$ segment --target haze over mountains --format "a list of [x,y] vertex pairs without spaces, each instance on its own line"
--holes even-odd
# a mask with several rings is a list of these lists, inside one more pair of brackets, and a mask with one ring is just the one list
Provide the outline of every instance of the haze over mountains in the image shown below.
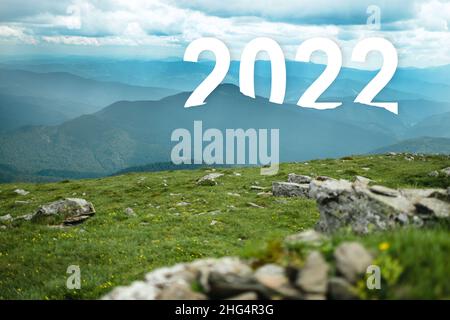
[[168,95],[176,93],[175,90],[151,87],[134,86],[116,82],[105,82],[88,79],[64,72],[38,73],[20,70],[0,69],[0,107],[2,118],[0,122],[0,131],[8,130],[27,125],[53,125],[78,116],[95,112],[110,104],[119,100],[157,100]]
[[[343,101],[343,106],[330,110],[320,110],[301,108],[295,105],[298,98],[323,69],[321,65],[288,63],[288,86],[285,105],[272,104],[262,97],[252,99],[241,94],[235,85],[225,84],[218,87],[208,98],[205,106],[184,109],[184,104],[190,93],[178,91],[191,90],[206,77],[212,66],[208,63],[195,64],[169,61],[148,62],[128,61],[88,61],[56,62],[45,61],[29,65],[17,62],[2,65],[0,71],[0,181],[25,180],[46,180],[89,177],[108,175],[130,167],[169,162],[171,149],[176,143],[170,141],[172,130],[184,127],[192,132],[194,120],[202,120],[204,129],[213,128],[224,130],[230,128],[280,129],[280,160],[284,162],[367,153],[377,150],[407,150],[434,153],[449,153],[450,137],[450,81],[445,73],[449,66],[430,69],[400,69],[390,84],[380,93],[378,101],[399,101],[399,116],[380,108],[366,106],[352,102],[359,90],[365,86],[375,73],[351,69],[343,69],[337,81],[326,91],[321,100]],[[266,62],[257,62],[255,70],[256,92],[267,96],[270,92],[270,65]],[[237,83],[237,64],[233,62],[226,82]]]

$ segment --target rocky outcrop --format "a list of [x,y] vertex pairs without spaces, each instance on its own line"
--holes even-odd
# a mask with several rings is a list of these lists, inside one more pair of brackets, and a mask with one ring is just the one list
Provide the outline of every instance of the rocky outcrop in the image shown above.
[[216,299],[250,300],[259,299],[309,299],[313,300],[332,299],[356,299],[355,286],[356,280],[363,279],[367,267],[372,261],[371,255],[359,243],[350,242],[341,244],[331,257],[335,260],[327,262],[321,252],[313,250],[306,257],[302,267],[284,266],[274,263],[270,263],[254,268],[251,262],[232,257],[225,257],[217,259],[202,259],[169,267],[157,269],[147,274],[143,280],[134,282],[127,286],[117,287],[102,298],[109,300],[126,300],[130,299],[149,300],[177,300],[184,299],[193,300]]
[[[294,196],[315,199],[320,213],[320,219],[317,226],[318,230],[324,232],[333,232],[342,227],[349,227],[357,233],[367,233],[372,229],[384,230],[398,226],[409,225],[421,226],[439,219],[448,219],[450,215],[450,196],[447,190],[441,189],[393,189],[379,185],[371,185],[371,180],[365,177],[357,176],[354,182],[342,179],[335,179],[327,177],[318,177],[310,180],[309,184],[300,184],[292,182],[273,182],[273,196]],[[309,177],[305,176],[290,174],[288,180],[306,182]]]
[[352,183],[346,180],[329,179],[324,181],[313,180],[310,185],[310,197],[316,199],[320,213],[320,219],[317,226],[318,230],[325,232],[333,232],[340,228],[349,226],[357,233],[367,233],[373,229],[384,230],[405,225],[413,225],[420,226],[436,220],[449,218],[450,210],[450,204],[447,192],[442,189],[402,189],[398,190],[376,185],[372,186],[357,181]]

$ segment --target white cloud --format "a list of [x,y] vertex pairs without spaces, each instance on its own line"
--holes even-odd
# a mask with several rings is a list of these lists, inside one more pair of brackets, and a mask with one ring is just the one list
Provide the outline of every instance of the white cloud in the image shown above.
[[[91,47],[118,46],[130,47],[143,46],[151,47],[155,56],[160,56],[158,50],[167,54],[167,48],[173,48],[173,52],[179,55],[190,41],[203,36],[212,36],[223,40],[231,50],[233,59],[238,59],[245,44],[255,37],[264,36],[273,38],[282,46],[288,59],[292,59],[299,44],[304,40],[312,37],[323,36],[335,39],[343,49],[345,63],[351,65],[347,58],[358,39],[372,35],[379,35],[390,39],[398,49],[400,64],[404,66],[426,66],[450,63],[450,39],[448,25],[450,18],[450,3],[442,0],[416,1],[394,0],[390,1],[348,0],[332,2],[323,0],[309,1],[249,1],[245,0],[211,1],[110,0],[63,0],[58,5],[42,0],[27,8],[26,14],[8,9],[9,18],[0,23],[0,41],[9,43],[44,44]],[[365,21],[367,17],[365,10],[367,3],[380,4],[382,28],[380,32],[369,30],[364,24],[352,23],[354,19]],[[314,60],[324,62],[324,55],[315,54]],[[380,62],[375,58],[369,65],[374,68]],[[312,22],[326,17],[327,24]],[[18,5],[11,3],[19,11]]]

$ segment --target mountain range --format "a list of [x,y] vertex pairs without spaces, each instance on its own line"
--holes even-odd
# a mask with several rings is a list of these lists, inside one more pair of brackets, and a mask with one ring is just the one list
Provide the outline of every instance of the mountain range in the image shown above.
[[[281,105],[271,103],[264,97],[258,96],[254,99],[242,95],[234,84],[222,84],[208,97],[206,105],[185,109],[184,104],[191,92],[178,92],[197,85],[213,66],[207,63],[191,64],[164,61],[160,63],[146,62],[124,62],[102,69],[102,65],[52,64],[21,65],[21,70],[12,69],[18,64],[2,65],[0,76],[0,181],[29,180],[41,181],[102,176],[131,170],[127,168],[156,170],[175,168],[170,163],[170,152],[175,143],[170,140],[172,130],[184,127],[192,132],[194,120],[202,120],[204,128],[231,129],[267,129],[276,128],[280,130],[280,161],[285,162],[396,150],[435,153],[448,153],[450,142],[450,104],[447,91],[442,89],[450,84],[443,73],[444,67],[433,70],[401,69],[397,78],[380,95],[380,100],[399,101],[399,114],[395,115],[381,108],[367,106],[352,102],[355,94],[375,72],[343,68],[339,78],[320,100],[343,101],[342,106],[335,109],[319,110],[298,107],[295,103],[301,93],[302,87],[306,88],[323,69],[321,65],[307,64],[295,65],[288,75],[287,101]],[[257,62],[255,70],[256,92],[270,93],[270,65],[265,62]],[[236,64],[232,63],[227,82],[236,83]],[[125,66],[134,66],[122,79],[118,79]],[[82,76],[68,73],[74,65]],[[408,80],[412,85],[405,91],[399,90]],[[151,77],[144,77],[144,71],[148,71]],[[424,89],[413,90],[417,86]]]

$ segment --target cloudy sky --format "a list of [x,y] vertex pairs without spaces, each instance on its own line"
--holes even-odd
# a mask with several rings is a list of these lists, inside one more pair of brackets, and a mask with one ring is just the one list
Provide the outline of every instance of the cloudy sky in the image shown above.
[[[245,44],[253,38],[262,36],[274,38],[282,47],[287,59],[293,59],[298,45],[305,39],[318,36],[325,36],[336,40],[344,51],[344,65],[351,65],[349,58],[352,49],[358,40],[370,36],[382,36],[391,40],[398,50],[400,66],[424,67],[450,64],[450,0],[343,0],[339,1],[319,0],[310,1],[302,0],[229,0],[225,1],[199,0],[27,0],[0,0],[0,54],[6,55],[41,54],[67,54],[146,58],[150,59],[182,56],[185,48],[194,39],[205,36],[217,37],[227,44],[234,59],[238,59]],[[367,25],[367,9],[371,4],[380,7],[381,30],[372,30]],[[316,60],[320,62],[325,58],[318,53]]]

